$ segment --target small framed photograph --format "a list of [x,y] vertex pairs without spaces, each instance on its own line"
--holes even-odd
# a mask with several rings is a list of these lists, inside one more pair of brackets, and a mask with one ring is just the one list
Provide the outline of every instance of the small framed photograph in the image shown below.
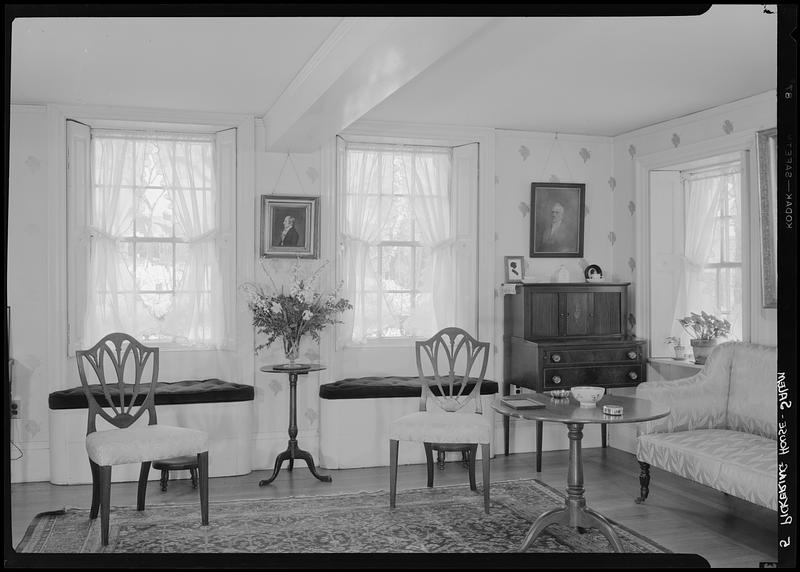
[[261,208],[260,257],[318,258],[319,197],[268,195],[261,195]]
[[505,276],[505,283],[518,283],[523,281],[524,275],[524,256],[505,256],[504,260]]
[[530,258],[539,257],[578,258],[583,257],[585,184],[557,183],[539,183],[533,182],[531,188]]

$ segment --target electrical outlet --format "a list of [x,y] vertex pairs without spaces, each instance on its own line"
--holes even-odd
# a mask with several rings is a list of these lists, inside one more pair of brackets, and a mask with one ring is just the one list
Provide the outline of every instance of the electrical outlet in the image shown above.
[[20,406],[19,400],[12,400],[10,410],[10,414],[12,418],[14,418],[19,416]]

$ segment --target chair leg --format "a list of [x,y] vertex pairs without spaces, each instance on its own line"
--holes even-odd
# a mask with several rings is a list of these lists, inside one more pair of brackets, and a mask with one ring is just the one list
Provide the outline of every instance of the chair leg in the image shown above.
[[639,478],[640,484],[640,496],[635,499],[635,503],[639,504],[643,503],[649,494],[650,472],[650,464],[644,462],[638,461],[640,468],[640,474]]
[[446,466],[445,464],[446,462],[446,458],[445,451],[441,449],[437,451],[437,463],[439,470],[445,470]]
[[109,538],[110,504],[111,472],[112,466],[99,466],[100,503],[101,533],[101,542],[103,546],[107,546]]
[[477,452],[477,444],[470,446],[466,451],[468,458],[468,468],[470,488],[473,492],[477,490],[475,474],[475,468]]
[[209,524],[209,512],[208,499],[209,495],[208,478],[208,451],[197,454],[199,478],[199,491],[201,507],[201,521],[204,526]]
[[389,439],[390,451],[390,508],[395,508],[396,504],[397,474],[399,441],[394,439]]
[[433,457],[432,444],[425,442],[424,445],[426,457],[427,481],[427,487],[433,487],[434,481],[434,469]]
[[141,465],[138,485],[137,498],[137,510],[141,511],[145,509],[145,505],[146,493],[148,478],[151,466],[151,462],[143,462]]
[[161,471],[160,483],[161,491],[166,493],[168,486],[169,474],[169,470],[163,468]]
[[490,444],[482,444],[481,447],[483,476],[484,500],[485,513],[489,514],[490,490]]
[[190,474],[192,486],[192,488],[197,488],[198,484],[198,480],[197,469],[195,468],[191,468],[190,470]]
[[543,433],[543,422],[537,420],[536,425],[536,472],[541,472],[542,453]]
[[100,502],[100,467],[94,462],[90,460],[90,465],[92,477],[92,497],[89,519],[97,519]]

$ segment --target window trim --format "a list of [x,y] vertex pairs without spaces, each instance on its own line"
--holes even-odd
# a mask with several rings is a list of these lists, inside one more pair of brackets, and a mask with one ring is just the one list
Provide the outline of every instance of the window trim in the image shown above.
[[[357,149],[361,144],[366,148],[373,146],[421,148],[428,148],[452,155],[454,147],[474,143],[479,144],[477,158],[480,166],[480,140],[458,143],[446,140],[384,136],[354,135],[345,133],[336,137],[344,144],[342,161],[347,161],[347,145],[353,145]],[[346,335],[344,340],[339,342],[340,346],[348,349],[371,347],[381,348],[394,347],[412,347],[415,341],[428,339],[420,336],[386,336],[380,335],[373,338],[368,338],[362,342],[354,341],[350,335]],[[339,237],[345,214],[345,193],[337,191],[345,186],[342,172],[337,177],[335,233]],[[379,247],[396,245],[403,246],[424,247],[417,241],[380,241],[373,246]],[[448,189],[447,198],[450,203],[448,211],[452,223],[456,215],[457,205],[453,200],[452,189]],[[476,268],[479,260],[479,234],[477,226],[474,230],[474,239],[476,243]],[[342,280],[341,271],[343,264],[337,263],[337,282]],[[479,283],[476,278],[475,289],[476,304],[479,297]],[[413,294],[420,291],[413,288],[409,290],[403,290],[397,292]],[[476,202],[480,200],[480,187],[473,198]],[[341,258],[344,254],[344,245],[340,243],[339,254]],[[336,168],[338,172],[341,166],[337,152]],[[368,290],[367,292],[379,294],[387,290]],[[476,328],[479,324],[478,312],[476,311]],[[364,193],[368,195],[376,195],[380,193]],[[480,177],[480,168],[477,173]]]
[[666,170],[675,165],[702,160],[729,153],[739,153],[742,158],[742,206],[743,210],[742,225],[743,236],[749,238],[743,243],[742,260],[743,276],[747,277],[743,282],[742,341],[750,341],[754,314],[758,309],[753,306],[753,286],[751,256],[752,237],[750,215],[754,182],[753,177],[756,157],[755,152],[756,129],[747,129],[719,138],[699,142],[635,157],[634,162],[634,191],[637,213],[641,214],[640,224],[636,224],[634,229],[636,265],[635,276],[637,286],[634,308],[637,324],[637,335],[644,336],[651,330],[650,310],[651,306],[650,285],[651,266],[649,257],[650,247],[649,231],[650,227],[650,171]]
[[[219,192],[220,226],[218,230],[221,243],[227,243],[227,255],[219,260],[226,317],[226,337],[220,346],[213,346],[200,343],[184,345],[171,341],[148,341],[147,343],[167,352],[224,351],[236,351],[238,346],[238,327],[236,295],[239,278],[236,272],[225,272],[223,260],[237,260],[237,241],[228,237],[235,237],[238,232],[236,223],[239,189],[237,168],[239,139],[238,132],[242,125],[241,118],[220,124],[197,121],[182,122],[153,120],[120,119],[104,116],[95,117],[91,114],[70,113],[68,108],[61,108],[60,122],[66,132],[69,120],[85,125],[90,133],[89,143],[91,147],[91,134],[93,130],[110,131],[121,131],[197,135],[202,137],[211,136],[214,147],[214,163],[219,164],[220,160],[218,140],[222,133],[235,129],[233,139],[235,143],[231,159],[234,170],[234,187],[231,192]],[[88,260],[87,252],[88,244],[80,248],[67,247],[65,259],[64,274],[73,291],[67,298],[65,306],[65,338],[68,357],[74,356],[80,336],[73,333],[73,328],[80,326],[73,322],[75,316],[82,315],[85,309],[75,298],[74,291],[85,287],[85,279]],[[84,229],[88,223],[80,217],[84,214],[72,208],[76,201],[65,196],[65,235],[73,239],[64,242],[74,241],[72,229]],[[169,242],[171,237],[158,237],[151,242]],[[65,156],[69,154],[71,145],[65,138]],[[64,169],[69,177],[69,161],[65,159]],[[138,237],[137,242],[148,242],[148,237]],[[88,196],[78,199],[82,202],[88,201]],[[88,166],[91,173],[91,152]],[[120,116],[127,115],[121,111]]]

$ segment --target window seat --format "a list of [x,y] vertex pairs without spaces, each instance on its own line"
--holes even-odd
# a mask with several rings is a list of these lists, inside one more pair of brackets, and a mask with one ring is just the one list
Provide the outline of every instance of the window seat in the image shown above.
[[[155,393],[155,402],[157,406],[158,423],[204,430],[209,433],[209,477],[248,474],[251,470],[252,413],[254,390],[252,386],[215,379],[158,382]],[[92,482],[85,442],[87,415],[87,402],[81,386],[53,392],[49,395],[50,447],[50,482],[54,484],[76,484]],[[139,464],[115,466],[111,476],[113,482],[138,480]],[[101,405],[108,405],[98,384],[92,388]],[[98,430],[111,429],[110,425],[98,417]],[[189,478],[189,471],[176,471],[174,478]],[[151,470],[151,480],[159,479],[159,472]],[[147,414],[136,423],[147,423]]]
[[[389,422],[404,415],[418,411],[421,391],[417,376],[369,376],[357,378],[348,378],[321,385],[319,389],[320,403],[320,466],[327,469],[355,468],[378,466],[389,466],[388,429]],[[496,381],[484,380],[481,386],[482,414],[493,418],[493,411],[490,406],[500,389]],[[424,447],[400,446],[398,463],[403,464],[426,463]],[[474,407],[468,407],[457,414],[474,414]],[[467,384],[467,390],[474,386],[474,381]],[[428,407],[437,407],[429,399]],[[495,423],[491,423],[493,433]]]

